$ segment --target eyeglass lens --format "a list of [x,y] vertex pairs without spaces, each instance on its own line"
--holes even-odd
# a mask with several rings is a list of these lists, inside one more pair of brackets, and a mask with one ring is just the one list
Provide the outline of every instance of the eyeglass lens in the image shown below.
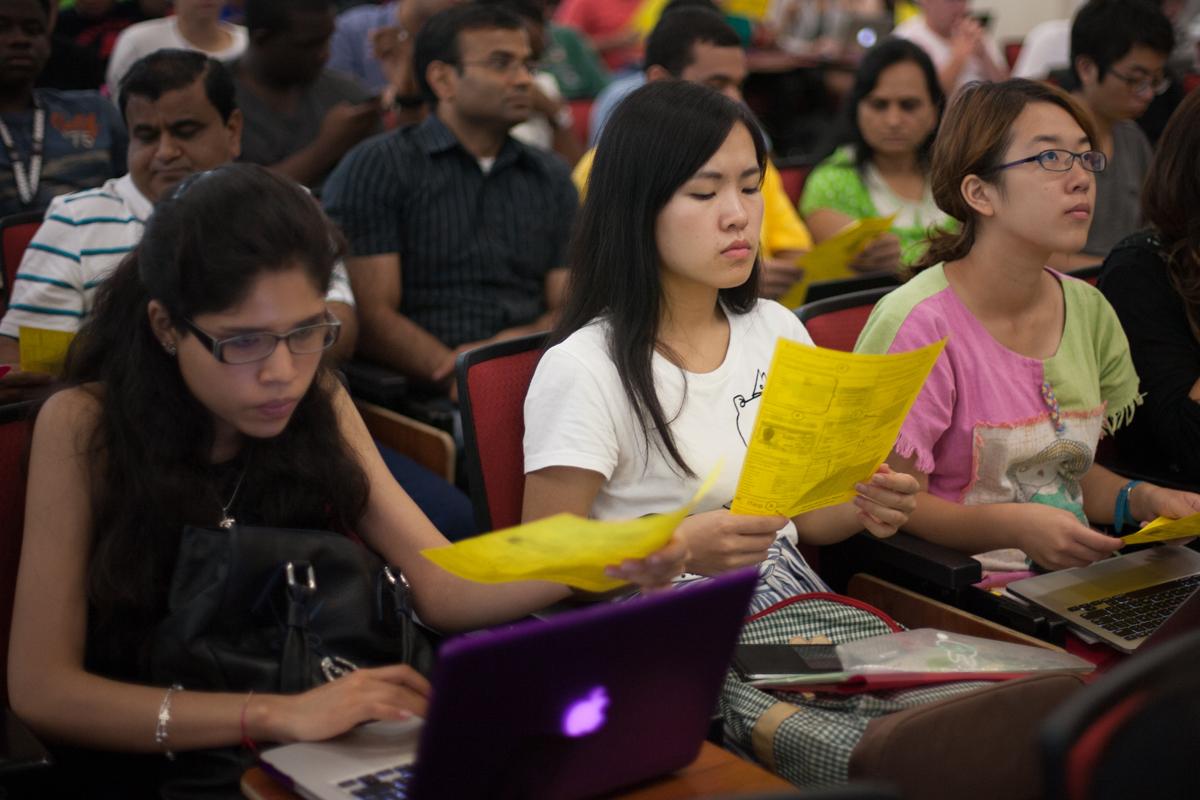
[[332,345],[337,338],[337,326],[330,323],[323,323],[297,329],[282,337],[267,333],[248,334],[221,341],[222,360],[228,363],[246,363],[267,358],[274,352],[280,338],[286,339],[288,348],[293,354],[301,355],[318,353]]

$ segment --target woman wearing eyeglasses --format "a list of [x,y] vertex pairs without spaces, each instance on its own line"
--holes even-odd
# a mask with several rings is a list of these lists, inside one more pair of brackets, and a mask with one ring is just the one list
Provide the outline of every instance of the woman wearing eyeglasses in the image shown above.
[[[232,674],[222,692],[206,685],[156,686],[150,657],[163,652],[160,624],[168,614],[168,596],[185,525],[215,528],[234,524],[329,530],[356,537],[408,577],[420,619],[441,630],[460,630],[514,619],[569,595],[566,587],[549,583],[482,585],[453,578],[419,553],[447,543],[390,476],[344,388],[321,364],[322,352],[336,341],[339,327],[327,315],[324,298],[337,253],[335,231],[311,197],[297,186],[257,166],[230,165],[205,173],[157,207],[137,248],[99,290],[95,311],[69,353],[65,388],[48,399],[36,417],[30,458],[24,540],[17,584],[8,669],[13,710],[47,741],[105,752],[82,770],[59,767],[57,777],[89,780],[87,796],[179,796],[169,753],[234,747],[245,738],[270,742],[326,739],[369,720],[397,720],[424,713],[430,689],[426,679],[405,664],[359,670],[300,694],[248,693]],[[683,547],[670,545],[646,563],[625,563],[614,574],[647,583],[664,582],[683,567]],[[235,796],[237,775],[214,770],[203,773],[210,791]],[[232,617],[220,625],[245,624]]]
[[1121,540],[1090,529],[1089,523],[1111,523],[1124,532],[1159,515],[1177,517],[1200,511],[1200,496],[1126,480],[1093,462],[1099,437],[1127,423],[1141,399],[1126,340],[1111,307],[1094,287],[1045,267],[1051,253],[1077,251],[1085,240],[1093,217],[1096,173],[1107,167],[1104,155],[1093,149],[1094,133],[1089,115],[1071,98],[1056,88],[1023,79],[966,87],[948,111],[934,145],[931,177],[936,204],[961,224],[960,230],[935,237],[918,276],[880,301],[859,338],[859,352],[904,352],[946,338],[947,344],[904,424],[889,463],[917,477],[923,491],[905,529],[924,538],[977,555],[989,571],[1025,570],[1027,557],[1047,569],[1079,566],[1101,559],[1121,547]]

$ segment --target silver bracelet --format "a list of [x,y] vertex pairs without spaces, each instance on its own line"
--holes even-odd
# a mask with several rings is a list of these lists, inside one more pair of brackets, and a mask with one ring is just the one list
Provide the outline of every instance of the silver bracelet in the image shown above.
[[156,744],[162,749],[165,756],[170,760],[175,760],[175,755],[168,745],[168,726],[171,716],[170,711],[172,694],[183,689],[182,685],[175,683],[167,689],[161,702],[158,713],[154,739]]

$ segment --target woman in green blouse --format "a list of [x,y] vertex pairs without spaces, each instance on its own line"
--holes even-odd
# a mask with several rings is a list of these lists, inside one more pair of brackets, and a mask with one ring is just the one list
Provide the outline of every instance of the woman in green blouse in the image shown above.
[[917,260],[924,251],[930,225],[945,228],[951,220],[934,204],[928,181],[928,156],[945,102],[934,67],[922,49],[905,39],[887,39],[868,52],[861,63],[847,106],[845,143],[819,164],[807,180],[799,208],[817,244],[856,220],[897,214],[891,232],[878,237],[849,265],[857,272],[894,271]]

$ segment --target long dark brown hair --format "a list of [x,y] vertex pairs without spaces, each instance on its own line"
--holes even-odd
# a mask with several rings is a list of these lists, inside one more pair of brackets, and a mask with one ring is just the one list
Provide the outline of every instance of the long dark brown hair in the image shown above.
[[[663,305],[660,263],[654,228],[660,212],[679,188],[693,176],[722,145],[735,125],[742,124],[752,136],[760,169],[766,166],[766,147],[755,120],[745,108],[707,87],[682,81],[666,80],[646,84],[620,103],[606,127],[597,149],[586,196],[570,248],[571,281],[563,313],[550,341],[558,343],[600,316],[610,323],[609,348],[626,396],[641,422],[647,441],[659,445],[685,475],[694,476],[677,446],[655,385],[652,367]],[[719,291],[720,302],[732,314],[748,313],[756,304],[759,267],[757,260],[746,283]]]
[[[167,592],[183,526],[214,526],[228,495],[210,461],[215,429],[211,413],[187,390],[175,358],[165,352],[150,327],[146,309],[151,298],[160,301],[183,336],[182,320],[232,307],[246,296],[259,274],[300,267],[322,293],[326,292],[341,240],[314,201],[302,188],[259,167],[231,164],[189,179],[190,184],[159,204],[139,244],[99,290],[93,314],[67,354],[66,382],[95,394],[102,410],[88,450],[92,468],[93,546],[88,563],[89,627],[88,658],[92,668],[133,678],[139,675],[152,629],[165,612]],[[352,531],[365,506],[368,490],[365,475],[341,436],[330,396],[330,379],[321,368],[281,435],[254,441],[236,504],[254,521],[285,527],[326,527]]]
[[1146,176],[1141,198],[1143,214],[1158,233],[1171,282],[1183,300],[1193,335],[1200,341],[1200,92],[1191,92],[1172,115],[1159,141],[1158,148]]
[[995,170],[1011,143],[1013,123],[1027,106],[1033,103],[1049,103],[1060,107],[1074,118],[1095,147],[1098,142],[1093,121],[1087,111],[1067,93],[1049,84],[1022,79],[1012,79],[1003,82],[967,84],[952,101],[942,121],[933,146],[931,165],[931,187],[934,200],[939,208],[961,224],[957,230],[943,231],[933,236],[925,256],[913,268],[914,272],[939,263],[960,260],[972,250],[977,232],[977,217],[962,193],[962,181],[971,174],[995,181]]

